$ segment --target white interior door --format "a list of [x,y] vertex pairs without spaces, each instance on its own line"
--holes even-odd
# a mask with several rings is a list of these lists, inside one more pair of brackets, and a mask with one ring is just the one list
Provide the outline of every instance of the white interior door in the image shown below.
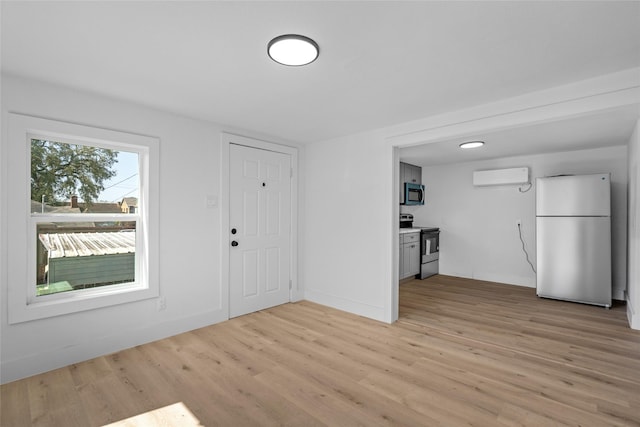
[[230,144],[230,242],[230,318],[281,304],[290,301],[291,199],[291,155],[238,145]]

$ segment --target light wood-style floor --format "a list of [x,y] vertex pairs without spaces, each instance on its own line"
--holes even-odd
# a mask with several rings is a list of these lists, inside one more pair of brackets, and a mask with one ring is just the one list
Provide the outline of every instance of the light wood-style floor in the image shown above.
[[400,285],[400,320],[391,326],[307,302],[288,304],[1,386],[1,426],[88,426],[115,425],[226,426],[272,425],[312,426],[316,425],[497,426],[579,425],[583,426],[640,425],[640,332],[627,328],[625,306],[614,306],[613,310],[537,298],[533,289],[435,275],[425,281],[415,280]]

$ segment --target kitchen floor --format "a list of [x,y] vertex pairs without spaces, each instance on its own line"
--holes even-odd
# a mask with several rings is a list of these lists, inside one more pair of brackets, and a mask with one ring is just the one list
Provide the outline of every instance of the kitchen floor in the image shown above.
[[[439,275],[425,280],[413,280],[400,285],[400,323],[424,329],[424,339],[420,344],[430,349],[429,355],[415,365],[421,377],[407,387],[425,382],[434,392],[438,390],[438,406],[463,419],[471,419],[471,414],[480,414],[479,424],[512,420],[524,425],[640,425],[640,332],[628,328],[625,304],[618,301],[611,310],[595,306],[538,298],[535,289]],[[442,385],[439,389],[433,383]]]

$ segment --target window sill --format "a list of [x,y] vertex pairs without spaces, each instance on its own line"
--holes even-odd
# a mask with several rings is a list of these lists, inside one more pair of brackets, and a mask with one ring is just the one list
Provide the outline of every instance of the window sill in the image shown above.
[[123,286],[112,286],[108,289],[100,290],[92,289],[85,291],[75,291],[67,293],[60,293],[47,296],[37,297],[37,301],[19,306],[11,306],[9,312],[9,323],[14,324],[57,316],[101,308],[155,298],[159,296],[158,290],[134,284],[127,284]]

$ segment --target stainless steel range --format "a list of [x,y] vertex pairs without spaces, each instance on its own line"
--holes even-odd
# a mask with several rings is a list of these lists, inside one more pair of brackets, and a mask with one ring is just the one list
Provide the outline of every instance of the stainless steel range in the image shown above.
[[424,279],[439,273],[439,238],[440,230],[436,227],[430,227],[414,226],[413,223],[414,218],[412,214],[400,214],[400,228],[416,228],[420,229],[420,242],[421,260],[420,279]]

